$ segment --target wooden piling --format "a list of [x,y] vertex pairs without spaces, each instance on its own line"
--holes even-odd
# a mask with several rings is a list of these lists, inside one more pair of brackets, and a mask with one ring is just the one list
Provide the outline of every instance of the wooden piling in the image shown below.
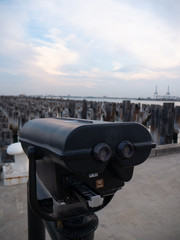
[[161,118],[160,125],[160,140],[159,144],[171,144],[173,142],[174,126],[174,103],[164,103],[163,105]]
[[15,96],[0,96],[0,109],[6,119],[3,123],[1,113],[0,118],[0,129],[4,128],[11,129],[15,135],[28,120],[35,118],[54,117],[63,117],[80,118],[94,120],[103,120],[113,122],[117,121],[120,122],[129,122],[129,121],[142,123],[145,126],[150,129],[153,139],[157,144],[164,144],[173,142],[175,135],[179,134],[180,124],[180,107],[174,107],[174,104],[165,102],[163,106],[158,105],[144,104],[137,104],[126,101],[116,103],[112,102],[98,102],[83,100],[57,99],[50,98],[30,97],[23,96],[19,97]]
[[82,105],[82,109],[81,118],[83,119],[87,119],[87,101],[85,100],[83,100]]
[[69,117],[74,118],[75,116],[75,101],[74,100],[70,100],[69,103]]

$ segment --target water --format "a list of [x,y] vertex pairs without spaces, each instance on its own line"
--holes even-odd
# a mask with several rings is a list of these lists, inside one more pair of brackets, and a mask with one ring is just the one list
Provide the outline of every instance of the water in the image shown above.
[[[139,99],[123,98],[125,99],[118,98],[102,97],[75,97],[71,96],[65,97],[67,96],[61,98],[65,99],[76,100],[85,100],[89,101],[104,102],[114,102],[119,103],[124,101],[128,101],[128,100],[132,102],[133,103],[139,104],[139,103],[143,104],[152,105],[152,104],[159,105],[163,105],[163,103],[174,103],[176,107],[177,106],[180,106],[180,101],[175,101],[159,100],[151,100],[145,99],[143,100]],[[60,97],[56,97],[54,98],[58,98]]]

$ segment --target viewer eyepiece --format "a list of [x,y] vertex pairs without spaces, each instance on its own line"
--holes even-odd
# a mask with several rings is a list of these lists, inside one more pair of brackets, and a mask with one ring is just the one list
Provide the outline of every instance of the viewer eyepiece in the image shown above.
[[128,159],[132,157],[133,157],[134,153],[134,148],[132,144],[133,143],[128,142],[130,141],[125,140],[121,142],[118,146],[118,153],[120,157],[124,159]]
[[96,160],[104,162],[108,161],[111,157],[112,153],[111,148],[105,143],[100,143],[96,145],[93,150],[93,153]]

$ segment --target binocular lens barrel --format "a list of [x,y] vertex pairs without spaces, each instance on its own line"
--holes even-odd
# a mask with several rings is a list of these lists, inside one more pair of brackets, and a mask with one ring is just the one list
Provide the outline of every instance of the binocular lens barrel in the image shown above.
[[132,144],[128,141],[122,141],[118,146],[118,153],[120,156],[121,157],[127,159],[133,157],[134,153],[134,148]]
[[108,161],[111,157],[112,153],[111,148],[105,143],[101,143],[97,144],[94,148],[93,153],[96,160],[104,162]]

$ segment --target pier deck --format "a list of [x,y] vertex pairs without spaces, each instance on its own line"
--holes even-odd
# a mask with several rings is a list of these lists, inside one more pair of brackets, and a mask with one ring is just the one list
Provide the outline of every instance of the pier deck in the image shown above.
[[[97,213],[100,222],[95,239],[98,240],[154,240],[180,240],[180,153],[150,158],[141,165],[136,167],[133,178],[121,191],[117,192],[111,203],[104,209]],[[3,240],[27,240],[27,224],[26,201],[26,184],[19,185],[5,187],[1,185],[0,188],[0,239]],[[50,240],[48,236],[46,240]]]

